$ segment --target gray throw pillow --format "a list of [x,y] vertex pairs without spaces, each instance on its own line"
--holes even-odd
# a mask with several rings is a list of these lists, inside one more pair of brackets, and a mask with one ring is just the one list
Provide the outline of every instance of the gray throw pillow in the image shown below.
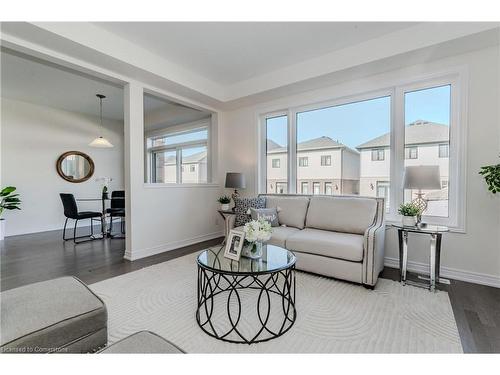
[[255,208],[259,209],[261,208],[265,208],[266,201],[264,197],[258,197],[254,198],[234,198],[235,205],[234,209],[235,215],[235,226],[238,227],[244,225],[251,220],[251,216],[247,213],[250,208]]
[[252,220],[256,220],[260,218],[262,218],[270,223],[272,227],[276,227],[279,226],[278,215],[278,213],[276,208],[266,208],[260,209],[250,208]]

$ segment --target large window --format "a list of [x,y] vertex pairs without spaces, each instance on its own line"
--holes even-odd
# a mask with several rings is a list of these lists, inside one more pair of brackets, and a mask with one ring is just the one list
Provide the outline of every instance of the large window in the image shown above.
[[[405,92],[405,149],[419,149],[418,156],[405,158],[405,166],[415,166],[426,165],[439,167],[440,180],[447,180],[449,176],[449,162],[448,153],[450,134],[451,85],[440,86]],[[423,214],[428,216],[449,217],[448,204],[448,187],[437,190],[425,190],[421,191],[405,190],[403,199],[408,202],[416,198],[418,193],[422,193],[427,202],[427,209]]]
[[208,126],[204,126],[199,128],[190,130],[164,134],[153,136],[147,138],[147,152],[149,159],[150,170],[149,177],[149,182],[154,183],[190,183],[195,184],[208,182]]
[[[262,116],[267,144],[263,155],[282,156],[280,175],[271,175],[269,160],[266,175],[261,168],[260,191],[335,195],[354,194],[384,198],[388,220],[400,220],[397,210],[401,203],[413,200],[419,192],[402,189],[404,168],[413,165],[439,165],[442,189],[421,191],[428,203],[428,208],[423,214],[425,222],[463,228],[463,209],[464,179],[462,153],[457,151],[457,145],[464,144],[464,130],[458,119],[464,118],[460,103],[466,103],[460,88],[461,81],[460,72],[443,78],[387,88],[379,94],[365,95],[319,104],[288,108],[278,116]],[[276,181],[283,188],[277,189]]]
[[288,147],[287,149],[288,123],[286,114],[278,116],[272,116],[265,119],[265,127],[266,143],[265,148],[266,152],[266,193],[271,193],[284,194],[288,192],[287,183]]

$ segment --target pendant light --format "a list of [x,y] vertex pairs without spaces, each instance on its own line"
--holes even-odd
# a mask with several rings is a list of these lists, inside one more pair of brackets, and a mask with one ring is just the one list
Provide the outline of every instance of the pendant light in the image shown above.
[[107,97],[101,94],[97,94],[95,95],[99,98],[100,106],[100,121],[99,136],[92,141],[89,145],[89,146],[99,148],[110,148],[114,146],[107,140],[107,139],[102,136],[103,132],[102,108],[102,100]]

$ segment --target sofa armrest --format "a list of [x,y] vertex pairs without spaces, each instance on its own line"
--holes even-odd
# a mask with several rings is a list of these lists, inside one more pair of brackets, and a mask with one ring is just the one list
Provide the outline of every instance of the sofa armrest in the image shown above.
[[385,236],[385,220],[384,222],[385,206],[383,198],[377,198],[377,209],[374,222],[364,233],[364,245],[363,268],[363,273],[362,277],[363,283],[372,286],[376,284],[378,277],[384,266]]

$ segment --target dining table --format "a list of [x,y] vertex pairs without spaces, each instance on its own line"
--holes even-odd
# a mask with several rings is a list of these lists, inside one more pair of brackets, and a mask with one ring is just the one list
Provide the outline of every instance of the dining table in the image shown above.
[[[107,201],[122,199],[126,199],[123,197],[116,197],[110,198],[108,195],[107,197],[103,196],[104,197],[96,198],[76,198],[76,201],[81,202],[101,202],[101,218],[102,218],[101,222],[102,222],[101,237],[102,239],[109,238],[113,238],[112,234],[108,231],[106,217],[107,212],[106,211],[106,203]],[[98,237],[93,237],[96,238]]]

